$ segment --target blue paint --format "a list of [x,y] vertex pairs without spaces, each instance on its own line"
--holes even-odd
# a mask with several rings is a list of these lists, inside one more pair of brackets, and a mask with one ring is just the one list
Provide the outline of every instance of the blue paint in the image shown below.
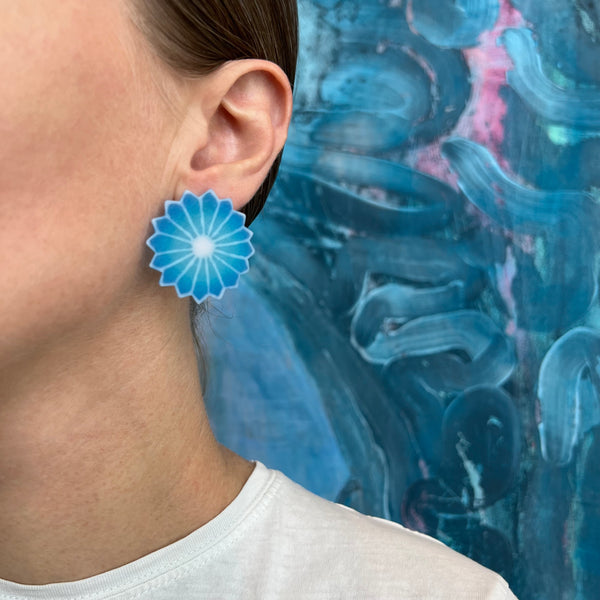
[[508,73],[507,81],[533,112],[553,122],[580,129],[595,130],[600,129],[600,87],[568,89],[552,81],[546,76],[533,38],[532,31],[527,29],[506,29],[501,38],[516,67]]
[[373,363],[385,365],[397,359],[460,351],[467,356],[466,360],[454,359],[449,360],[446,383],[453,382],[460,390],[469,380],[480,379],[498,385],[509,379],[516,363],[514,349],[511,342],[505,337],[491,319],[480,312],[466,310],[415,318],[393,332],[378,332],[373,341],[360,352],[366,360]]
[[[220,300],[212,302],[219,310],[210,315],[210,327],[205,326],[206,342],[211,348],[210,356],[213,363],[235,365],[235,378],[228,371],[211,368],[209,372],[209,384],[205,400],[215,434],[218,440],[242,455],[260,460],[287,473],[293,472],[307,488],[325,497],[333,499],[339,494],[349,476],[348,468],[319,399],[319,391],[312,375],[300,359],[290,335],[282,325],[281,318],[255,289],[241,280],[239,289],[232,290]],[[228,326],[234,318],[239,336],[234,347],[229,340]],[[296,446],[304,448],[302,454],[295,451]],[[281,426],[288,418],[293,425]],[[260,351],[254,344],[260,338]],[[243,397],[248,399],[241,403],[237,400]]]
[[[438,294],[445,290],[451,293],[452,287],[461,286],[465,300],[473,298],[479,294],[484,286],[484,277],[482,271],[475,265],[476,257],[468,248],[443,240],[430,240],[408,236],[392,238],[373,238],[365,236],[349,238],[340,248],[334,259],[332,270],[334,300],[332,306],[333,312],[348,311],[355,306],[363,293],[367,274],[384,274],[389,279],[399,284],[403,283],[415,293],[420,289],[425,296],[430,295],[432,288],[438,288]],[[416,308],[420,315],[427,314],[422,305]]]
[[431,83],[427,74],[415,60],[402,51],[390,48],[382,54],[340,57],[337,67],[326,74],[321,83],[321,98],[325,105],[333,108],[323,110],[323,116],[314,125],[313,141],[320,144],[370,149],[388,149],[401,145],[411,134],[416,123],[426,119],[432,110]]
[[416,317],[428,314],[433,314],[446,310],[457,310],[465,307],[466,303],[463,283],[458,280],[438,287],[422,288],[392,283],[382,285],[361,295],[354,310],[354,315],[351,325],[351,340],[354,346],[361,351],[371,344],[379,331],[389,330],[393,334],[397,327]]
[[600,22],[597,4],[584,0],[551,0],[541,3],[536,0],[511,0],[512,5],[519,10],[528,24],[531,24],[538,40],[543,63],[549,70],[556,69],[569,80],[580,86],[600,86],[600,74],[597,63],[597,45],[599,41]]
[[[390,408],[394,416],[402,421],[410,437],[411,444],[421,464],[426,465],[429,475],[433,476],[438,474],[443,455],[442,440],[440,434],[445,406],[445,399],[426,384],[421,376],[424,359],[416,360],[395,360],[382,370],[381,376],[387,396],[390,400]],[[403,502],[409,493],[409,489],[404,491]]]
[[413,0],[411,4],[412,16],[412,24],[417,31],[431,43],[444,48],[457,48],[475,46],[481,33],[486,30],[492,29],[498,17],[499,11],[499,0]]
[[[507,231],[536,236],[539,254],[535,256],[525,253],[518,247],[514,249],[518,270],[512,286],[512,292],[517,304],[518,325],[538,331],[548,331],[572,325],[585,314],[595,296],[597,285],[594,264],[590,259],[596,251],[599,213],[596,201],[590,194],[580,191],[563,190],[551,192],[531,189],[513,181],[504,174],[488,150],[470,141],[458,138],[451,138],[443,144],[443,152],[459,176],[459,184],[465,195],[473,204]],[[561,302],[547,304],[547,297],[552,297]]]
[[[310,101],[296,109],[296,117],[292,126],[292,136],[297,143],[372,153],[388,150],[417,142],[434,141],[439,134],[449,132],[456,124],[469,99],[470,90],[468,69],[463,56],[457,51],[439,49],[411,31],[396,9],[388,10],[363,4],[356,12],[348,10],[344,14],[352,21],[336,20],[330,26],[342,29],[339,36],[356,35],[360,27],[367,27],[369,34],[353,40],[348,49],[338,48],[335,63],[322,72],[312,63],[300,62],[298,88],[305,87],[312,90]],[[380,28],[381,38],[389,42],[376,52],[371,27]],[[332,48],[316,36],[310,40],[311,45],[322,46],[325,53],[332,52]]]
[[[382,426],[373,415],[389,412],[388,399],[383,392],[382,387],[336,329],[330,316],[284,267],[286,255],[277,254],[276,246],[265,246],[265,253],[257,241],[257,255],[253,271],[249,272],[251,284],[263,295],[278,299],[270,305],[285,323],[299,357],[318,386],[320,401],[341,452],[351,473],[335,498],[376,516],[397,517],[396,507],[401,503],[396,497],[415,476],[411,463],[388,465],[386,459],[387,453],[412,456],[412,451],[402,423],[395,419],[390,419]],[[265,218],[262,223],[261,241],[278,240],[284,237],[277,222]],[[289,392],[287,377],[281,377],[280,382],[279,397],[284,399]],[[306,251],[301,244],[296,244],[296,251],[301,254]],[[273,251],[276,262],[264,257]],[[300,457],[299,447],[304,446],[294,444],[294,451]],[[323,476],[320,469],[315,469],[314,477]],[[328,340],[327,347],[323,348],[323,335]],[[396,487],[390,488],[392,476]],[[248,310],[252,310],[252,304],[248,303]],[[291,247],[287,256],[291,256]]]
[[574,524],[575,542],[573,550],[573,564],[575,584],[575,593],[578,598],[592,599],[596,596],[600,585],[600,575],[598,568],[600,557],[600,548],[598,541],[600,534],[600,505],[598,498],[600,491],[600,431],[599,427],[594,427],[584,439],[581,451],[581,475],[577,481],[574,505],[578,516]]
[[[579,231],[579,235],[593,239],[600,214],[597,203],[590,194],[579,191],[563,190],[555,192],[544,192],[527,188],[509,179],[501,170],[489,151],[482,146],[461,138],[451,138],[443,144],[443,151],[453,168],[458,174],[460,187],[470,201],[502,226],[520,233],[535,234],[547,232],[550,227],[556,235],[567,235],[575,230]],[[573,221],[572,229],[562,224]]]
[[[282,190],[287,197],[297,199],[299,195],[304,196],[302,203],[309,208],[311,217],[326,220],[357,232],[377,231],[390,235],[400,235],[408,233],[421,233],[440,228],[449,223],[453,214],[462,204],[462,200],[452,188],[435,179],[399,164],[350,153],[327,151],[316,152],[300,149],[290,145],[285,154],[286,164],[282,169]],[[344,187],[325,178],[325,174],[335,180],[344,181]]]
[[587,328],[579,327],[571,330],[554,343],[544,358],[540,367],[537,393],[540,404],[541,420],[538,426],[540,437],[542,455],[547,461],[561,466],[571,463],[575,446],[581,441],[585,432],[600,423],[600,332]]
[[466,389],[452,401],[445,412],[442,425],[443,441],[443,462],[439,476],[458,496],[467,498],[467,506],[476,509],[491,505],[506,494],[513,486],[518,476],[521,447],[521,435],[520,418],[513,400],[503,391],[495,387],[479,386]]

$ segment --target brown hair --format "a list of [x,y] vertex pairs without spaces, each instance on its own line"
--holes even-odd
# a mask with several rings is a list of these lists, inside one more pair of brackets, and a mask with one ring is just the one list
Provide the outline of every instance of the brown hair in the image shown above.
[[[228,61],[244,59],[264,59],[278,64],[287,75],[293,89],[298,51],[298,12],[296,0],[135,0],[136,22],[151,44],[158,56],[177,73],[192,77],[205,75],[215,70]],[[246,226],[250,225],[262,210],[276,178],[281,160],[280,152],[265,180],[253,198],[241,210],[246,216]],[[197,305],[192,298],[190,306],[191,325],[200,364],[203,394],[206,390],[207,370],[195,325],[199,316],[206,311],[206,304]]]

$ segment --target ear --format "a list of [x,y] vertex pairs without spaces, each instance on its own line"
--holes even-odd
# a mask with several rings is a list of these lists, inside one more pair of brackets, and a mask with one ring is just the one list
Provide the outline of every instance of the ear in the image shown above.
[[208,76],[190,82],[190,98],[181,128],[174,143],[177,147],[175,199],[179,198],[187,189],[199,195],[211,188],[220,198],[231,198],[235,209],[240,210],[254,195],[262,183],[285,142],[292,113],[292,92],[288,78],[278,66],[268,61],[247,59],[227,63]]

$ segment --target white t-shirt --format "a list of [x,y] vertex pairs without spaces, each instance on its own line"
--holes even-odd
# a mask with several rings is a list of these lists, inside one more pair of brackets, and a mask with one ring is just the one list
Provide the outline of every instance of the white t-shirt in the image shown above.
[[427,536],[408,530],[396,523],[364,515],[346,507],[321,498],[292,481],[280,472],[257,461],[254,470],[237,497],[211,521],[180,540],[121,567],[83,580],[35,586],[24,585],[0,579],[0,599],[89,600],[198,600],[202,599],[287,600],[377,599],[515,600],[506,583],[500,576]]

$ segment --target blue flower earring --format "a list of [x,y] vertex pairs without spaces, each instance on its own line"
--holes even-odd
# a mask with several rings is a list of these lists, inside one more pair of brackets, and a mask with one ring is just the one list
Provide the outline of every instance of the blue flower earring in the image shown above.
[[192,296],[197,303],[201,303],[210,295],[220,300],[226,288],[238,287],[240,275],[250,270],[248,259],[255,253],[250,240],[253,234],[245,225],[245,214],[234,210],[230,199],[219,199],[211,189],[200,197],[187,190],[179,201],[166,200],[165,205],[165,216],[152,219],[155,232],[145,243],[156,253],[149,266],[162,273],[160,286],[174,286],[179,297]]

